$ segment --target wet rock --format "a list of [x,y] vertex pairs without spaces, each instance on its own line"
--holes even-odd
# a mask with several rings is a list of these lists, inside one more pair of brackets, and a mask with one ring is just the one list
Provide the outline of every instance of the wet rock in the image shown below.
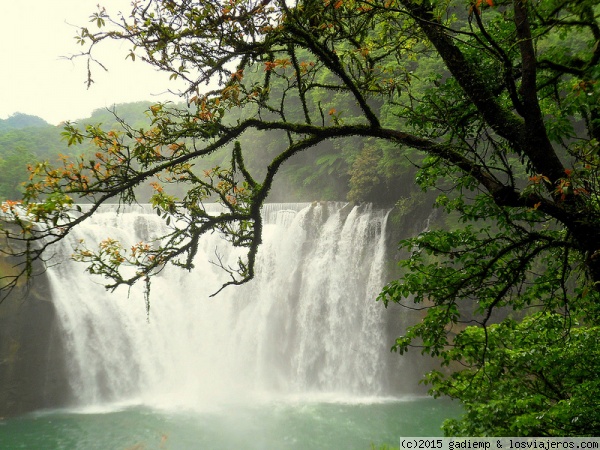
[[[39,274],[30,280],[22,279],[0,305],[0,417],[13,416],[44,408],[52,408],[65,405],[69,399],[65,363],[65,354],[47,280],[41,263],[35,266],[35,270]],[[0,251],[0,282],[17,273],[19,260]],[[7,242],[4,240],[0,242],[0,249],[6,249]]]

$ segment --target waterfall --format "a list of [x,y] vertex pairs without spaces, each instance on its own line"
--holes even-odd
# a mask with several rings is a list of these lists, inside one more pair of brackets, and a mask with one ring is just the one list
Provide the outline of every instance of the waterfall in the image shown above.
[[79,405],[134,401],[159,405],[181,405],[193,407],[244,398],[250,395],[336,394],[350,397],[390,395],[399,358],[388,351],[393,340],[387,334],[385,308],[374,300],[384,282],[386,212],[366,206],[324,203],[320,204],[274,204],[265,206],[263,243],[258,252],[256,278],[244,286],[227,288],[215,297],[209,298],[227,279],[227,274],[210,262],[218,251],[224,260],[234,262],[239,254],[215,234],[203,237],[194,270],[189,272],[170,266],[155,277],[152,282],[150,314],[147,319],[142,286],[107,293],[100,278],[87,275],[84,265],[68,260],[74,248],[82,238],[91,245],[109,237],[120,240],[126,248],[159,235],[164,225],[151,209],[141,207],[127,211],[101,210],[63,241],[58,258],[64,262],[53,266],[48,271],[53,299],[60,320],[68,362],[69,384]]

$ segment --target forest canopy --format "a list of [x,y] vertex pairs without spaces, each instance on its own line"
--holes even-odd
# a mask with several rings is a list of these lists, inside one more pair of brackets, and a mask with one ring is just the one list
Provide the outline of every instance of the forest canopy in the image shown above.
[[[414,346],[439,359],[446,368],[427,375],[433,394],[461,399],[466,410],[463,418],[446,423],[445,432],[455,435],[600,435],[600,417],[595,401],[600,393],[599,368],[600,272],[599,171],[600,109],[600,8],[594,0],[425,1],[421,0],[306,0],[295,3],[280,0],[179,1],[134,1],[131,11],[111,18],[101,7],[77,36],[90,67],[88,83],[93,81],[96,48],[111,39],[129,44],[128,58],[146,63],[185,83],[185,105],[157,104],[148,107],[149,126],[138,126],[119,118],[117,127],[65,125],[64,137],[70,146],[93,145],[93,152],[52,166],[43,162],[31,168],[22,203],[6,202],[2,208],[22,230],[10,237],[42,244],[27,247],[25,274],[32,261],[108,201],[136,202],[140,185],[153,186],[149,201],[171,230],[161,241],[129,250],[112,241],[79,249],[77,258],[87,263],[91,272],[105,275],[109,289],[144,281],[149,290],[151,278],[167,263],[191,270],[201,236],[217,230],[233,245],[247,250],[236,267],[222,267],[229,278],[222,287],[252,280],[262,229],[260,209],[285,165],[312,152],[339,147],[340,152],[325,151],[320,166],[335,172],[347,141],[360,150],[352,156],[353,199],[369,199],[370,188],[386,180],[399,184],[393,174],[412,172],[418,187],[439,193],[435,204],[456,218],[451,229],[433,229],[400,243],[405,252],[400,278],[384,288],[379,300],[422,309],[424,318],[396,341],[394,349],[402,353]],[[268,163],[250,164],[258,135],[269,153]],[[225,154],[220,163],[205,169],[201,162]],[[204,207],[206,201],[217,201],[223,208],[217,213]],[[75,200],[93,204],[88,211],[76,207]],[[327,181],[323,171],[318,181]]]

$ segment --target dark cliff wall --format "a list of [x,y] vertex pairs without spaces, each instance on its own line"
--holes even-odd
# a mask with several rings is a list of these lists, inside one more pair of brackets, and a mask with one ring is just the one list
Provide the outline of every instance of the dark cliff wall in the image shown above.
[[[386,277],[388,281],[401,278],[402,270],[398,265],[398,261],[408,258],[411,254],[405,249],[399,249],[398,243],[403,240],[417,235],[429,227],[440,227],[441,212],[433,206],[435,198],[434,194],[415,191],[411,195],[398,199],[388,218],[386,232],[387,258]],[[404,375],[400,377],[395,374],[390,374],[390,379],[395,381],[396,385],[392,389],[401,389],[406,383],[410,383],[415,394],[423,395],[427,394],[427,386],[418,383],[425,373],[439,366],[438,361],[428,356],[422,355],[417,347],[403,355],[395,354],[397,361],[396,366],[390,365],[392,371],[400,372]],[[410,308],[394,303],[389,303],[386,310],[387,320],[387,334],[390,348],[394,345],[396,338],[405,334],[408,327],[418,322],[422,319],[424,312],[415,310],[411,300],[407,299],[404,304]]]
[[[69,400],[69,390],[65,364],[65,354],[47,279],[39,266],[39,274],[28,282],[24,279],[0,305],[0,417],[13,416],[44,408],[51,408],[66,405]],[[15,265],[18,261],[0,252],[0,283],[3,277],[16,273]],[[7,242],[0,242],[0,247],[5,246]]]

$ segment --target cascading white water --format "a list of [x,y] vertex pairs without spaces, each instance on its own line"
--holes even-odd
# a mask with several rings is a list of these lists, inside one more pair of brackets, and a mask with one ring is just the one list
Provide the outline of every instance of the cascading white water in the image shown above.
[[[81,264],[69,261],[49,269],[53,297],[60,319],[69,358],[70,383],[79,404],[87,405],[118,401],[140,401],[144,403],[201,407],[258,393],[279,394],[333,393],[350,396],[389,395],[390,339],[386,334],[385,309],[374,300],[384,281],[386,212],[370,208],[327,203],[268,205],[262,210],[265,221],[263,243],[259,250],[256,279],[245,286],[227,288],[214,298],[209,298],[226,280],[226,274],[210,262],[217,248],[225,261],[235,262],[237,255],[217,234],[204,237],[194,271],[190,272],[171,267],[159,274],[152,283],[150,316],[148,321],[141,287],[108,293],[102,285],[102,279],[89,277]],[[118,214],[114,211],[99,212],[63,243],[62,256],[68,256],[80,238],[92,244],[111,236],[129,246],[161,234],[162,221],[148,208]]]

